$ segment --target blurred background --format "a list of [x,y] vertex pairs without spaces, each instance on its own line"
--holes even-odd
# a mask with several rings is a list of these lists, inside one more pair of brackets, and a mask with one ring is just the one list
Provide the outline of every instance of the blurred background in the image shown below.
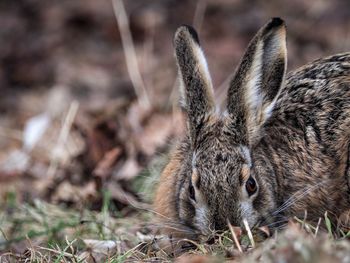
[[[31,204],[38,200],[78,210],[85,209],[100,211],[104,207],[107,194],[113,211],[120,217],[132,216],[136,206],[143,207],[150,203],[154,186],[172,141],[183,134],[182,114],[178,109],[177,71],[173,54],[172,38],[177,27],[183,24],[193,25],[198,31],[202,46],[207,58],[219,104],[224,101],[228,82],[248,43],[260,27],[272,17],[278,16],[284,19],[287,25],[288,69],[292,70],[317,58],[340,52],[350,51],[350,2],[346,0],[285,1],[221,0],[130,0],[120,1],[98,0],[69,0],[51,1],[29,0],[1,0],[0,5],[0,202],[0,212],[4,218],[15,218],[14,210],[24,204]],[[3,224],[2,231],[15,237],[17,229],[9,231]],[[0,245],[8,247],[7,238],[2,237]]]

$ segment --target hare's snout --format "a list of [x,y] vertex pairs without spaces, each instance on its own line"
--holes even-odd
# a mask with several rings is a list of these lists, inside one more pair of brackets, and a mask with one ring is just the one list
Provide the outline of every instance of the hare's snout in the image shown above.
[[[230,193],[220,192],[222,193],[216,194],[216,198],[215,202],[210,202],[210,206],[205,209],[199,208],[201,207],[195,205],[194,225],[202,234],[206,235],[210,235],[214,232],[220,231],[224,231],[229,229],[229,224],[233,225],[232,226],[244,228],[245,226],[244,221],[248,222],[249,227],[253,227],[258,226],[260,222],[264,222],[266,221],[261,219],[264,218],[259,211],[254,208],[253,204],[246,201],[242,202],[238,200]],[[226,200],[225,198],[229,197],[231,196],[230,200]],[[207,214],[203,214],[204,211]]]

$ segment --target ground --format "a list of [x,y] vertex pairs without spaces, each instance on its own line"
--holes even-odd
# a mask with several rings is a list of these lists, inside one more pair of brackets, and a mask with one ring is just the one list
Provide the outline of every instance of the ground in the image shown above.
[[118,262],[141,260],[156,261],[200,262],[229,260],[233,261],[296,262],[350,262],[349,232],[342,231],[325,217],[320,219],[327,227],[323,229],[306,223],[304,219],[295,218],[281,231],[269,238],[249,237],[246,232],[228,231],[218,236],[214,243],[193,243],[194,248],[182,255],[159,248],[159,242],[162,237],[158,235],[152,208],[152,197],[159,175],[167,160],[172,143],[184,133],[183,117],[178,105],[177,72],[173,55],[172,36],[180,24],[191,24],[198,30],[202,46],[208,60],[218,103],[224,103],[228,81],[253,34],[271,17],[280,16],[287,23],[288,65],[290,70],[320,57],[350,50],[350,8],[347,0],[253,1],[228,0],[186,1],[158,0],[154,1],[86,0],[75,1],[3,0],[0,4],[0,90],[0,262],[32,261],[37,262]]

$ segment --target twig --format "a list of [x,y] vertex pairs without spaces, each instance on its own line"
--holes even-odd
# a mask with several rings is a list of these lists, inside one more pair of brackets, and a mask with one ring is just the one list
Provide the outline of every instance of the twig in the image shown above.
[[136,53],[131,34],[130,30],[129,23],[125,8],[122,0],[112,0],[113,7],[115,16],[117,21],[121,37],[127,68],[131,82],[132,82],[136,94],[140,103],[147,108],[150,107],[150,103],[144,83],[142,79],[138,64]]
[[157,24],[156,19],[158,19],[153,16],[149,18],[153,20],[150,23],[148,37],[145,41],[143,45],[143,52],[142,57],[143,61],[147,61],[147,65],[142,67],[143,77],[145,87],[153,87],[154,77],[154,68],[156,64],[157,64],[155,58],[154,60],[155,51],[154,53],[155,44],[156,24]]
[[319,228],[322,220],[322,218],[320,217],[317,224],[314,235],[315,239],[318,233]]
[[240,253],[243,253],[243,251],[238,239],[236,234],[230,222],[229,221],[228,219],[227,221],[228,225],[233,238],[236,245]]
[[[61,259],[63,257],[67,257],[71,258],[75,256],[74,255],[70,253],[65,251],[68,247],[67,247],[62,251],[60,251],[53,249],[40,246],[38,246],[39,249],[51,252],[59,255],[59,259]],[[74,243],[77,240],[73,240]]]
[[305,210],[304,213],[304,218],[302,222],[302,229],[304,229],[306,224],[307,214],[307,210]]
[[207,0],[198,0],[197,5],[195,11],[193,22],[193,26],[197,31],[199,34],[203,23],[205,13],[207,5]]
[[250,228],[248,223],[246,219],[243,219],[243,223],[247,231],[248,236],[250,240],[251,244],[254,249],[255,246],[255,242]]
[[65,119],[58,138],[56,146],[53,153],[54,153],[53,158],[51,159],[49,168],[47,174],[48,178],[49,178],[53,177],[56,171],[58,166],[58,162],[57,153],[61,150],[67,139],[72,125],[75,117],[77,113],[79,107],[79,103],[77,101],[73,101],[71,104]]

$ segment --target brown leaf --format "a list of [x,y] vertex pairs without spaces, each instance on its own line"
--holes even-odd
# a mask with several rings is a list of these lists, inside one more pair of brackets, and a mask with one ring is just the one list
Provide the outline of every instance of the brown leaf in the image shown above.
[[140,165],[138,163],[135,159],[131,157],[127,160],[124,163],[116,172],[114,178],[117,180],[130,180],[134,178],[140,173],[141,169]]
[[119,241],[111,240],[99,240],[87,239],[83,239],[83,241],[90,250],[91,251],[95,253],[110,254],[114,252],[115,251]]
[[115,140],[115,136],[117,131],[114,123],[107,121],[102,121],[97,123],[92,130],[88,131],[87,138],[87,143],[88,147],[87,150],[88,160],[93,163],[90,164],[93,165],[99,162],[104,156],[106,152],[111,150],[116,143]]
[[176,135],[177,131],[181,129],[182,123],[178,122],[177,123],[173,122],[173,116],[169,114],[154,113],[150,118],[143,129],[141,133],[137,135],[136,139],[138,144],[141,151],[148,156],[152,156],[156,153],[157,149],[166,145],[168,139]]
[[98,163],[96,168],[94,169],[93,174],[94,176],[99,177],[103,179],[109,178],[113,170],[114,165],[116,164],[120,157],[122,153],[122,151],[120,147],[116,147],[106,153],[101,161]]
[[268,227],[266,226],[261,226],[263,227],[259,227],[259,231],[260,230],[264,233],[265,233],[267,237],[270,237],[271,235],[271,233]]
[[63,181],[57,188],[54,194],[53,193],[52,200],[55,202],[71,202],[78,203],[78,202],[90,200],[96,197],[97,197],[96,187],[95,182],[91,181],[88,183],[84,185],[80,186],[73,185],[68,181]]

